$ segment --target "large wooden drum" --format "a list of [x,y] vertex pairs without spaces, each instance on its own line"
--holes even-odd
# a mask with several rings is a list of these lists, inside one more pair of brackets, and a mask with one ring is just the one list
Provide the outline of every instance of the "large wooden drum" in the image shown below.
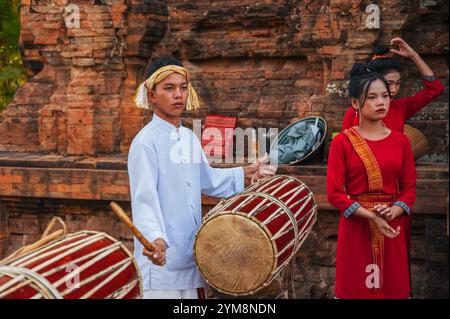
[[194,254],[197,265],[205,280],[214,288],[223,293],[235,296],[245,296],[252,295],[269,285],[274,278],[289,262],[293,258],[311,230],[317,218],[317,206],[312,193],[305,184],[293,177],[278,175],[258,181],[240,193],[228,199],[223,200],[206,215],[196,237],[194,248]]
[[69,234],[65,238],[53,241],[45,245],[0,265],[0,298],[17,299],[102,299],[106,298],[117,299],[140,298],[142,294],[142,285],[140,272],[133,256],[123,244],[105,233],[90,231],[82,231],[77,233]]

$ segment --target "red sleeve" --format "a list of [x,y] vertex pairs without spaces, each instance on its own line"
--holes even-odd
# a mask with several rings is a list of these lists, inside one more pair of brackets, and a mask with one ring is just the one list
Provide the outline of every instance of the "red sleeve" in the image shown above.
[[345,211],[356,202],[348,198],[348,196],[345,190],[345,185],[346,167],[345,156],[344,141],[347,137],[341,133],[332,140],[328,160],[327,179],[326,184],[327,196],[328,202],[337,208],[341,212]]
[[416,198],[416,169],[413,154],[409,140],[403,135],[402,149],[403,157],[403,162],[402,169],[398,178],[399,194],[397,201],[405,202],[411,210]]
[[342,125],[342,130],[340,131],[344,131],[346,129],[350,128],[355,125],[354,122],[355,115],[356,111],[353,107],[349,107],[345,113]]
[[410,118],[435,99],[444,92],[444,87],[439,79],[434,81],[423,81],[425,88],[417,93],[413,96],[402,98],[395,101],[401,106],[404,107],[405,117],[405,121]]

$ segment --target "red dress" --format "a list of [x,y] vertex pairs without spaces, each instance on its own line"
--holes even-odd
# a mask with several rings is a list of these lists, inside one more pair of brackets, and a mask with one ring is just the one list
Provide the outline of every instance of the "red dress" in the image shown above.
[[[389,129],[403,133],[405,122],[415,114],[443,93],[444,87],[438,79],[434,81],[423,81],[425,88],[414,95],[414,96],[391,100],[389,112],[384,120],[384,122]],[[342,127],[342,131],[351,127],[359,125],[359,120],[356,116],[356,110],[350,106],[347,110],[344,117]]]
[[[340,218],[339,227],[336,260],[336,276],[335,295],[339,298],[410,298],[410,282],[406,238],[404,234],[406,213],[388,223],[394,228],[400,225],[402,233],[392,240],[384,236],[384,246],[382,284],[380,289],[368,288],[366,282],[368,277],[367,266],[373,264],[373,260],[371,230],[367,219],[351,215],[345,218],[344,213],[359,203],[349,197],[359,196],[369,193],[369,181],[366,167],[347,136],[341,133],[334,138],[331,144],[328,163],[327,184],[327,191],[328,201],[342,213]],[[411,210],[416,196],[416,170],[410,143],[406,136],[393,130],[390,135],[384,139],[379,141],[365,140],[378,165],[382,180],[381,194],[393,196],[395,202],[405,203]]]

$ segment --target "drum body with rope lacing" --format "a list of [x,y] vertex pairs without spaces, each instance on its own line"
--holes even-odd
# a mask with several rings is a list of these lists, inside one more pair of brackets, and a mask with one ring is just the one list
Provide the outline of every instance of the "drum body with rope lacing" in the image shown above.
[[269,285],[275,277],[292,259],[310,232],[317,218],[317,206],[312,193],[306,185],[295,178],[288,176],[279,175],[263,179],[253,184],[240,193],[219,203],[205,216],[201,227],[197,233],[194,248],[194,254],[197,265],[205,280],[214,288],[223,293],[235,296],[245,296],[252,295]]
[[142,284],[140,272],[133,256],[123,244],[105,233],[92,231],[81,231],[50,242],[26,253],[10,259],[5,263],[0,263],[0,298],[15,299],[103,299],[107,298],[116,299],[125,299],[140,298],[142,294]]

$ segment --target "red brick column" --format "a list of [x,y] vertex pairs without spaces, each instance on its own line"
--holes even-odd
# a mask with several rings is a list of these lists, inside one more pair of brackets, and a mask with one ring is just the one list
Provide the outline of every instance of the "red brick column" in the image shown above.
[[[21,33],[20,42],[24,63],[30,75],[29,81],[20,88],[12,102],[2,114],[0,121],[0,150],[7,151],[41,152],[68,155],[93,155],[125,151],[134,136],[144,123],[149,114],[136,109],[132,101],[133,96],[149,58],[152,46],[163,38],[166,29],[167,15],[166,1],[160,0],[149,3],[143,0],[129,1],[108,1],[104,4],[94,4],[90,1],[81,0],[68,2],[63,0],[44,2],[26,0],[21,2]],[[66,21],[65,8],[69,5],[79,8],[79,27]],[[121,140],[126,140],[125,146],[121,147]],[[125,115],[121,124],[121,113]]]

